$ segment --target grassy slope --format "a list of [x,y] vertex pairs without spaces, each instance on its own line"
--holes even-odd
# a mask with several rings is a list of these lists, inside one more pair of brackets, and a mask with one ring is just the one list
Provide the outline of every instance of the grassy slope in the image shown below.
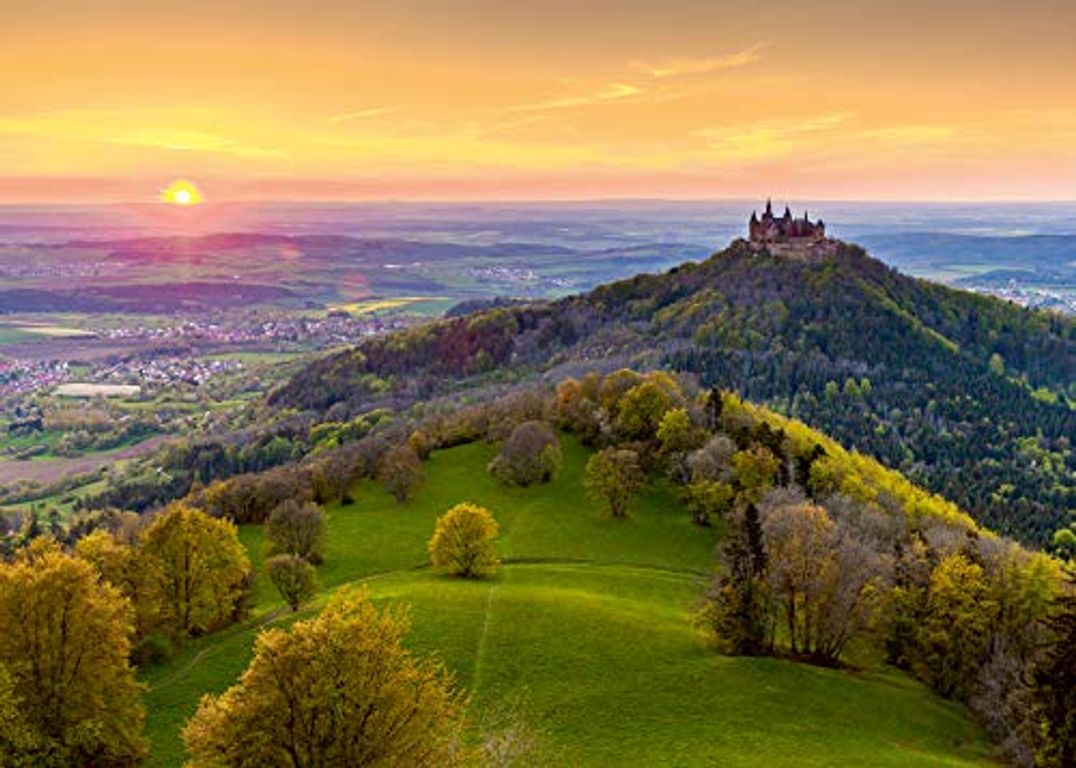
[[[433,455],[427,484],[412,502],[399,507],[372,483],[360,485],[353,505],[330,510],[328,559],[320,571],[325,592],[351,582],[365,582],[376,601],[410,604],[413,627],[409,642],[416,650],[438,654],[472,693],[479,709],[522,694],[535,723],[547,731],[564,765],[764,765],[783,764],[961,765],[984,762],[988,747],[957,706],[941,701],[902,675],[882,670],[861,673],[833,672],[776,660],[724,658],[711,652],[691,625],[690,611],[712,557],[713,534],[693,528],[665,487],[651,488],[638,502],[629,521],[612,521],[583,497],[581,479],[586,453],[577,443],[567,443],[564,471],[552,485],[537,489],[508,489],[497,484],[483,471],[493,449],[472,444]],[[269,584],[259,582],[253,622],[191,644],[176,660],[147,674],[152,765],[180,765],[183,756],[177,733],[202,693],[226,688],[248,663],[255,625],[287,619]],[[437,515],[459,500],[472,500],[491,507],[501,524],[501,553],[508,563],[497,578],[484,582],[459,582],[425,570],[425,546]],[[249,526],[240,532],[255,561],[260,560],[261,529]]]

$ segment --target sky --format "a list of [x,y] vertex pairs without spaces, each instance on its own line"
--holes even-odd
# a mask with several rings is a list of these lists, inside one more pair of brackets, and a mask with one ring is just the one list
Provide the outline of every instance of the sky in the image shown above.
[[1076,192],[1076,3],[1039,0],[818,0],[809,3],[712,0],[394,0],[385,3],[348,0],[137,0],[0,1],[0,203],[150,201],[173,179],[191,179],[209,200],[260,199],[323,200],[413,199],[764,198],[879,200],[1073,200]]

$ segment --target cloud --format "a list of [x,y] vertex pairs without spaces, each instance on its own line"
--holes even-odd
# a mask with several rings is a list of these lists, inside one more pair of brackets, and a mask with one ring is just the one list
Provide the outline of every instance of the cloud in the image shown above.
[[399,113],[402,110],[398,107],[382,106],[362,109],[348,112],[332,116],[327,120],[331,123],[341,123],[351,121],[362,120]]
[[651,61],[637,61],[632,63],[633,68],[654,78],[666,78],[702,74],[747,66],[762,60],[760,52],[768,44],[760,43],[740,51],[715,57],[698,58],[674,57]]
[[957,137],[958,131],[952,126],[933,124],[911,124],[886,126],[865,130],[858,133],[858,137],[868,140],[874,140],[894,145],[910,145],[929,144],[941,142]]
[[193,126],[207,121],[207,115],[198,109],[135,108],[128,110],[66,110],[18,116],[0,116],[0,134],[16,135],[58,141],[72,141],[188,152],[200,152],[250,159],[290,159],[286,153],[272,147],[262,146]]
[[644,94],[644,90],[634,85],[626,83],[611,83],[592,93],[572,95],[536,102],[516,105],[508,107],[506,111],[517,112],[526,112],[562,109],[616,101],[638,97]]
[[770,159],[792,153],[843,126],[852,117],[851,113],[840,112],[815,115],[799,118],[790,118],[767,120],[741,125],[729,125],[709,127],[695,131],[694,135],[706,142],[706,154],[713,159],[728,161],[750,161]]

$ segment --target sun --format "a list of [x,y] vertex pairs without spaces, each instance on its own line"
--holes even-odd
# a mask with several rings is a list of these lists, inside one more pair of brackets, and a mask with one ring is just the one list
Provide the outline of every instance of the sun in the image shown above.
[[203,197],[197,186],[188,180],[175,180],[163,189],[160,196],[161,201],[168,204],[185,207],[197,205],[203,202]]

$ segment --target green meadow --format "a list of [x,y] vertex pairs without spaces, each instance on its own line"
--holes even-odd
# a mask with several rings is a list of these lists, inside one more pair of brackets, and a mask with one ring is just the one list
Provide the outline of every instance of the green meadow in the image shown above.
[[[530,723],[543,734],[556,765],[733,766],[792,765],[952,766],[989,764],[989,744],[958,705],[943,701],[899,672],[877,665],[855,670],[827,670],[775,659],[730,658],[716,654],[691,619],[713,561],[715,532],[694,527],[668,487],[655,483],[635,501],[628,520],[612,520],[583,495],[582,477],[587,450],[566,438],[564,468],[551,484],[529,489],[506,488],[484,470],[495,449],[478,443],[435,453],[427,463],[427,482],[410,502],[399,506],[374,482],[356,485],[353,504],[329,508],[326,560],[319,570],[322,593],[299,617],[315,612],[334,590],[360,585],[380,604],[408,609],[413,626],[408,641],[414,651],[438,656],[471,694],[475,719],[509,701],[522,702]],[[250,621],[191,643],[171,661],[145,672],[152,766],[179,766],[185,759],[179,732],[203,693],[225,690],[246,667],[257,630],[293,620],[267,581],[259,577]],[[428,570],[426,546],[438,515],[464,499],[489,507],[501,525],[499,547],[504,566],[495,578],[462,582]],[[257,568],[264,542],[261,527],[247,526],[240,534]]]

